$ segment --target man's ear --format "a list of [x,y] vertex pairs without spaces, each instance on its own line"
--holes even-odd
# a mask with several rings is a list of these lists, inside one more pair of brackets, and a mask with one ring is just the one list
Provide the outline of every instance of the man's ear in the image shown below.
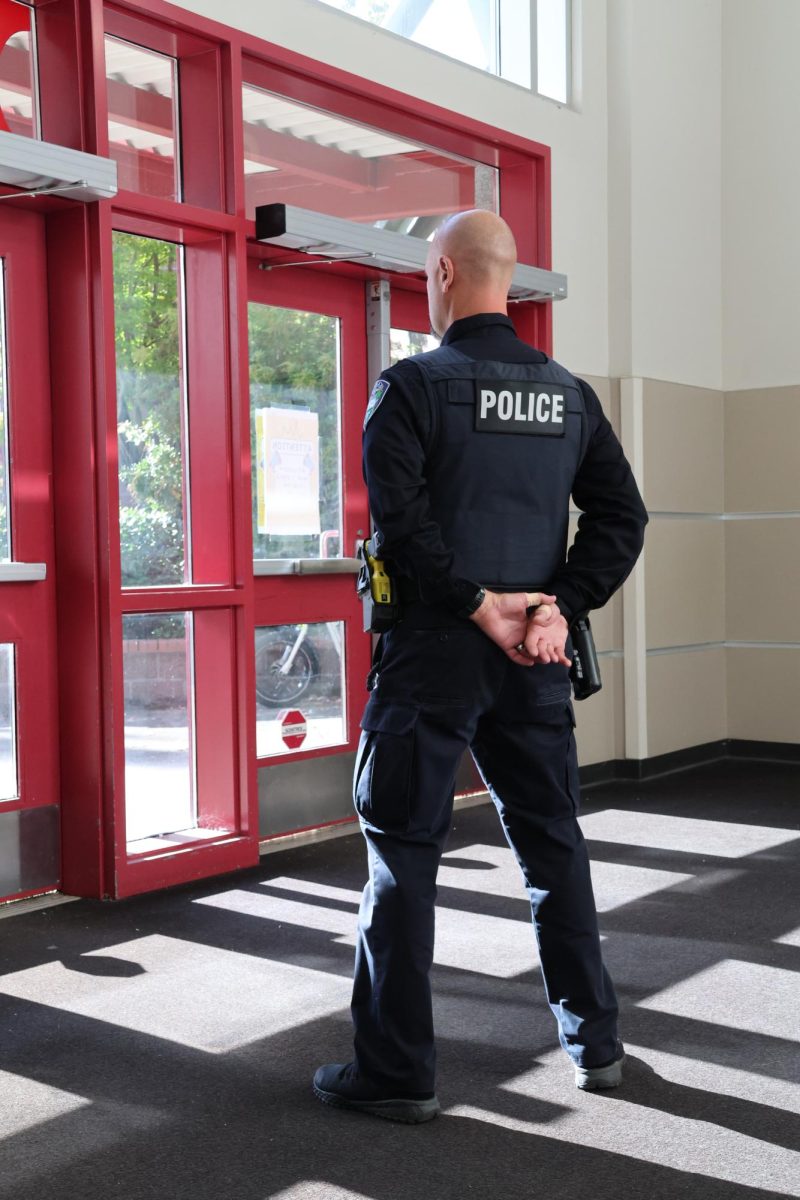
[[443,291],[447,291],[452,286],[454,274],[452,260],[448,257],[443,255],[439,257],[438,264]]

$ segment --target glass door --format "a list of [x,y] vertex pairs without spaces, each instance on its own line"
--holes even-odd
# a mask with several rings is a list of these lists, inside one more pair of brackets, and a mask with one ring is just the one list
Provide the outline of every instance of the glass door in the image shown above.
[[177,223],[153,223],[120,214],[112,234],[114,343],[115,457],[109,460],[116,511],[111,516],[119,552],[112,557],[112,604],[115,779],[113,802],[114,895],[122,896],[252,864],[257,858],[257,832],[250,821],[248,705],[239,688],[251,662],[245,594],[235,561],[237,488],[231,449],[237,424],[227,373],[227,267],[225,238],[213,233],[189,233]]
[[0,211],[0,591],[0,900],[57,888],[60,874],[59,829],[59,794],[55,595],[53,535],[52,460],[44,224],[41,217],[4,206]]
[[356,541],[368,533],[368,515],[360,462],[360,437],[367,396],[364,284],[335,273],[330,266],[286,266],[254,258],[249,266],[249,345],[253,531],[256,624],[255,633],[256,742],[259,771],[260,829],[263,837],[351,818],[350,774],[370,657],[370,638],[362,632],[360,605],[355,597]]

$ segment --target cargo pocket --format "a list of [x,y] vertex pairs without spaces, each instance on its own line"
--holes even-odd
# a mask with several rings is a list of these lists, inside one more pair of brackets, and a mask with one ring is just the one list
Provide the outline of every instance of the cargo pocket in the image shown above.
[[415,728],[419,709],[409,705],[370,701],[360,724],[366,736],[357,770],[354,801],[357,812],[368,823],[386,832],[405,832],[410,823],[415,747]]

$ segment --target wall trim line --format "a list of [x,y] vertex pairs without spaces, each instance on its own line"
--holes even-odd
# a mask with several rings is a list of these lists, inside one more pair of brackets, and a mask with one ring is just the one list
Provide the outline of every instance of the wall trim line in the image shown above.
[[[800,518],[800,510],[752,512],[685,512],[666,510],[656,510],[652,509],[648,511],[650,518],[668,520],[723,521],[738,521],[788,519],[795,519]],[[579,517],[582,510],[570,508],[570,517]]]
[[738,739],[724,739],[667,753],[643,760],[615,759],[579,767],[581,789],[619,781],[643,781],[723,760],[749,759],[754,761],[779,762],[800,765],[800,743],[767,742]]
[[[623,652],[625,750],[628,758],[635,759],[646,759],[648,755],[646,616],[645,562],[646,553],[642,553],[622,589],[623,605]],[[620,413],[621,439],[628,451],[629,460],[641,492],[645,493],[644,464],[644,385],[641,377],[620,380]]]
[[724,640],[726,641],[712,641],[693,644],[682,644],[659,647],[647,648],[647,656],[658,656],[676,653],[689,653],[717,649],[737,649],[796,650],[800,649],[800,642],[743,641]]

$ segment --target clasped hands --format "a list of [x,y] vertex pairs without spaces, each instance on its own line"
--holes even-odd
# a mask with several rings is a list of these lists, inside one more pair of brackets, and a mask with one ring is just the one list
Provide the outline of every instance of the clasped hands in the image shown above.
[[[558,662],[569,667],[572,662],[564,654],[569,631],[567,623],[557,605],[555,596],[544,593],[498,593],[487,590],[484,600],[479,609],[470,617],[492,641],[502,648],[508,657],[518,665],[529,666]],[[535,605],[534,611],[529,617],[526,610]]]

